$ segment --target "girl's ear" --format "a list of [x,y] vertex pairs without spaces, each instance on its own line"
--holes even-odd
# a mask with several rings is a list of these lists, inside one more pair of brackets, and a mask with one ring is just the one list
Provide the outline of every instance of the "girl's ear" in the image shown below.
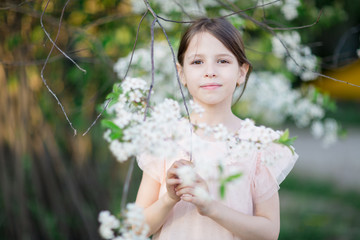
[[240,67],[238,81],[237,79],[237,84],[240,85],[245,82],[246,77],[247,73],[249,70],[249,64],[245,63],[243,63]]
[[176,63],[176,66],[179,77],[182,84],[186,87],[187,85],[187,83],[183,73],[183,67],[178,63]]

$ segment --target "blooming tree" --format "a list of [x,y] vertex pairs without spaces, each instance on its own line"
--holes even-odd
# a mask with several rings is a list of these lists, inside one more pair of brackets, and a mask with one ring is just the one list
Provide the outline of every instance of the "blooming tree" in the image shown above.
[[[191,15],[198,16],[216,13],[220,16],[228,16],[229,20],[243,33],[250,58],[255,55],[250,51],[259,47],[259,43],[252,45],[251,42],[262,42],[271,45],[268,54],[273,55],[268,59],[262,59],[263,64],[269,62],[269,66],[262,65],[260,69],[256,67],[249,80],[248,86],[242,99],[234,108],[241,117],[250,117],[263,123],[277,126],[290,119],[300,128],[309,127],[314,137],[321,139],[325,147],[337,141],[341,128],[337,121],[326,117],[326,111],[335,109],[335,104],[327,94],[320,93],[316,88],[309,85],[303,85],[299,88],[293,88],[292,83],[296,78],[306,82],[310,82],[322,74],[318,73],[320,60],[312,53],[311,48],[302,42],[299,32],[291,28],[284,28],[282,32],[274,32],[273,28],[256,21],[248,15],[232,15],[235,6],[241,5],[239,1],[222,1],[219,8],[219,1],[202,1],[176,1],[175,5],[171,0],[164,3],[160,1],[151,1],[151,5],[156,10],[158,15],[170,19],[173,13],[183,12],[187,16]],[[165,41],[155,42],[153,59],[155,63],[155,86],[158,90],[154,97],[155,102],[171,96],[178,100],[182,99],[177,86],[175,69],[168,57],[171,53]],[[119,59],[114,66],[114,70],[121,80],[127,68],[127,64],[133,56],[133,61],[129,75],[141,77],[150,82],[151,70],[149,48],[138,48],[134,53]],[[254,11],[262,11],[267,13],[270,19],[279,9],[285,20],[290,21],[296,19],[301,2],[297,0],[275,1],[254,1],[262,4]],[[245,35],[246,31],[263,31],[270,28],[270,34],[262,34],[260,39],[253,40],[251,36]],[[140,1],[131,1],[134,13],[144,12],[147,6]],[[176,27],[173,23],[166,25],[169,32]],[[254,25],[249,23],[258,23],[259,27],[254,29]],[[277,62],[274,67],[270,62]],[[280,62],[285,62],[285,69]],[[163,24],[168,22],[159,19]],[[330,122],[332,123],[332,127],[328,127]],[[247,38],[251,39],[248,44]],[[171,41],[176,42],[177,38]]]
[[[179,13],[188,16],[195,16],[215,14],[227,17],[243,34],[246,42],[246,31],[267,31],[271,34],[261,35],[261,41],[270,44],[271,60],[280,63],[284,60],[286,68],[281,64],[256,69],[252,74],[245,93],[241,101],[235,105],[234,109],[240,116],[248,116],[268,124],[279,125],[290,118],[298,127],[309,127],[316,138],[322,138],[325,146],[336,142],[340,126],[335,120],[326,118],[326,110],[333,108],[334,104],[327,95],[321,93],[313,87],[301,88],[293,88],[291,82],[297,78],[305,82],[311,81],[321,74],[317,72],[319,60],[312,52],[310,47],[301,42],[300,34],[294,30],[278,33],[271,27],[240,11],[235,16],[237,1],[164,1],[131,1],[134,13],[151,12],[155,19],[151,27],[152,42],[150,48],[138,48],[127,56],[119,59],[113,68],[123,83],[116,84],[105,105],[107,118],[101,122],[107,129],[104,136],[110,145],[110,149],[118,160],[122,162],[145,152],[160,158],[170,157],[180,150],[190,155],[198,147],[191,144],[184,144],[190,149],[182,148],[179,142],[183,141],[196,129],[201,128],[216,139],[227,142],[229,157],[240,158],[252,151],[264,149],[270,144],[280,144],[288,147],[293,151],[291,145],[294,139],[290,139],[288,131],[282,132],[263,127],[256,127],[252,120],[246,119],[241,131],[249,131],[248,139],[239,139],[236,134],[230,134],[223,125],[213,126],[184,124],[174,128],[185,114],[177,103],[183,101],[187,112],[186,102],[191,105],[193,111],[202,112],[201,108],[190,101],[188,95],[184,95],[176,79],[177,75],[174,61],[169,61],[169,56],[174,55],[171,42],[176,44],[176,39],[167,36],[165,31],[172,31],[180,21],[170,21],[171,17]],[[179,177],[189,184],[196,179],[194,171],[209,174],[220,182],[220,194],[224,197],[226,184],[242,176],[238,171],[224,177],[221,164],[219,160],[219,173],[208,173],[206,166],[184,167],[178,170]],[[270,12],[280,10],[284,19],[290,21],[298,16],[297,8],[302,4],[297,0],[287,0],[285,1],[262,1],[261,8],[256,6],[255,11]],[[164,31],[167,41],[154,41],[155,23]],[[263,160],[265,164],[272,164],[279,156],[274,155]],[[108,229],[117,228],[118,223],[107,228],[104,235],[113,237]],[[204,198],[209,197],[203,189],[195,189]],[[154,96],[151,100],[152,109],[148,109],[150,102],[150,93]],[[248,49],[255,49],[256,45],[248,44]],[[259,29],[253,30],[257,24]],[[176,100],[167,99],[170,97]]]

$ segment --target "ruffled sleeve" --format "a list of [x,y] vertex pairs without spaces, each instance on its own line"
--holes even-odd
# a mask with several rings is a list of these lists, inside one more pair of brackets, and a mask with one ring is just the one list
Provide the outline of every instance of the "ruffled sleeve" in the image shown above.
[[288,147],[278,144],[274,143],[259,153],[257,157],[252,188],[254,202],[259,202],[264,201],[270,198],[279,188],[280,183],[282,182],[293,168],[298,156],[295,152],[292,152]]
[[140,154],[137,158],[137,163],[141,170],[150,176],[158,182],[160,183],[164,180],[166,170],[165,169],[165,160],[157,158],[151,155],[147,154]]

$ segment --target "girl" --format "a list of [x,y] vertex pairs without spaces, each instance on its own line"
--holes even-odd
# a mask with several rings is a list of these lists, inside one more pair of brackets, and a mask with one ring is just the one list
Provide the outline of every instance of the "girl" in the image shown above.
[[[138,159],[138,164],[143,171],[143,175],[136,200],[136,204],[144,208],[146,221],[150,228],[150,235],[154,235],[152,239],[219,239],[223,240],[232,239],[277,239],[280,227],[278,185],[290,171],[297,158],[297,154],[292,154],[290,150],[275,144],[264,151],[254,153],[243,159],[231,159],[223,157],[222,162],[225,171],[239,170],[243,174],[239,180],[228,185],[224,200],[218,195],[218,183],[212,181],[203,175],[197,174],[195,183],[186,183],[179,178],[177,170],[182,166],[204,164],[217,169],[215,162],[225,154],[226,150],[225,143],[208,136],[198,129],[191,137],[194,143],[202,143],[204,147],[200,151],[194,152],[191,161],[188,157],[180,156],[174,156],[174,160],[161,160],[143,156]],[[245,55],[244,48],[240,34],[237,29],[224,19],[213,19],[203,18],[194,22],[183,35],[178,52],[178,70],[181,81],[188,90],[196,104],[200,105],[205,110],[201,115],[193,112],[190,116],[191,122],[198,125],[203,123],[212,126],[222,123],[229,132],[240,134],[245,121],[238,118],[232,113],[231,108],[233,94],[236,87],[246,83],[251,70],[251,66]],[[262,158],[272,154],[281,154],[281,159],[273,166],[269,167],[262,164]],[[211,198],[204,198],[195,189],[201,187]]]

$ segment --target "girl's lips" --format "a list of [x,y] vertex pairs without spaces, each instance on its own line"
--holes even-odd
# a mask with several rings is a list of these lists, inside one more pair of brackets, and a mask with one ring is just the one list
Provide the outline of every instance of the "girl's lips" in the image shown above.
[[216,89],[222,86],[223,85],[217,84],[205,84],[207,85],[203,85],[199,86],[203,89],[210,90]]

